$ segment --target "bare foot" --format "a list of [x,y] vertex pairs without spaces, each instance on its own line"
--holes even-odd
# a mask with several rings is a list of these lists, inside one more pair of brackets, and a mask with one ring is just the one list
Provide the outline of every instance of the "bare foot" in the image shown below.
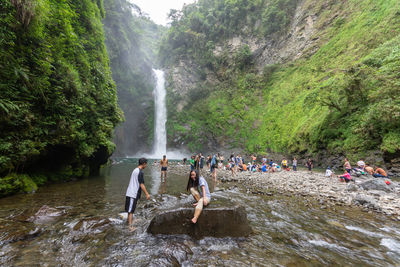
[[129,232],[134,232],[136,229],[137,228],[133,226],[129,226],[128,230],[129,228]]
[[192,223],[196,224],[197,220],[198,219],[194,217],[191,221],[192,221]]

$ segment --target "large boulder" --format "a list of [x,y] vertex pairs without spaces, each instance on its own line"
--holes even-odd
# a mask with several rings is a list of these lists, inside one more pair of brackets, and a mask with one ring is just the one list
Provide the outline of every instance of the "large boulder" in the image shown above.
[[388,185],[386,184],[384,179],[379,178],[376,178],[369,180],[358,185],[365,190],[376,190],[388,192],[392,192],[393,191],[395,186],[392,183]]
[[231,207],[206,207],[202,212],[196,224],[191,223],[194,212],[194,208],[182,208],[166,212],[159,214],[153,218],[147,230],[147,232],[154,234],[184,234],[200,239],[207,236],[216,237],[225,237],[229,236],[234,237],[240,237],[247,236],[252,233],[252,230],[247,219],[245,208],[240,206],[235,206]]

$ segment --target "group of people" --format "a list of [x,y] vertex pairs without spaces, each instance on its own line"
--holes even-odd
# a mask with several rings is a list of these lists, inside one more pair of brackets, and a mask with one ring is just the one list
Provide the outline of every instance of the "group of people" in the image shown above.
[[[231,154],[225,165],[224,157],[218,153],[213,155],[209,155],[205,157],[201,154],[192,155],[189,161],[191,171],[192,170],[196,170],[201,171],[205,166],[205,164],[212,174],[213,178],[216,179],[216,170],[218,169],[231,170],[233,176],[238,172],[246,171],[257,172],[277,172],[282,170],[291,171],[287,158],[283,158],[280,164],[275,162],[271,159],[264,157],[257,164],[257,158],[254,154],[250,156],[251,160],[246,165],[244,157],[239,154]],[[292,169],[297,172],[297,160],[295,157],[292,161]],[[313,166],[311,159],[306,162],[306,166],[311,170]],[[187,160],[185,157],[182,162],[185,166],[187,161]]]
[[[357,176],[369,174],[376,178],[387,178],[388,176],[385,170],[381,168],[376,166],[372,167],[368,165],[363,161],[365,160],[360,160],[356,163],[357,167],[353,168],[352,167],[350,161],[346,158],[345,158],[343,167],[344,171],[344,173],[340,175],[337,176],[340,180],[347,183],[353,180],[351,175],[355,175]],[[330,167],[328,167],[325,176],[329,177],[333,177],[334,175],[333,169],[332,171]]]
[[[189,161],[190,166],[190,170],[197,170],[199,173],[206,166],[210,171],[215,182],[216,180],[217,175],[216,171],[221,165],[224,159],[220,154],[208,155],[206,159],[202,154],[203,153],[198,153],[200,154],[192,155]],[[187,161],[185,157],[182,162],[185,166]]]
[[[235,155],[231,154],[225,166],[222,156],[221,158],[218,153],[217,156],[218,168],[226,170],[230,170],[234,177],[236,173],[245,171],[256,172],[278,172],[283,170],[288,171],[292,170],[297,171],[298,162],[295,156],[293,159],[291,164],[292,168],[291,170],[289,162],[285,157],[281,160],[280,164],[272,159],[267,159],[267,157],[262,157],[260,162],[257,162],[257,155],[250,155],[250,160],[246,165],[244,157],[239,154]],[[313,167],[313,163],[311,159],[308,159],[305,163],[305,165],[311,172]]]
[[[143,171],[147,166],[147,158],[139,158],[138,167],[133,170],[126,192],[125,210],[128,214],[128,223],[129,231],[135,231],[136,228],[133,225],[133,214],[136,208],[137,203],[143,191],[147,199],[151,199],[144,183],[144,175]],[[189,181],[188,179],[187,189],[192,195],[196,202],[193,204],[195,208],[194,215],[191,220],[195,225],[201,213],[203,208],[209,204],[211,200],[211,196],[207,182],[205,178],[201,176],[199,170],[195,168],[191,168],[189,175]],[[165,154],[160,162],[161,172],[161,181],[166,180],[168,161]],[[215,156],[210,160],[210,165],[215,164]],[[157,164],[156,160],[154,164]]]
[[[244,159],[239,154],[230,156],[226,165],[224,165],[224,158],[219,153],[205,157],[201,153],[196,155],[191,156],[189,177],[186,190],[191,193],[196,202],[194,203],[195,209],[193,218],[191,219],[192,223],[196,224],[203,208],[209,204],[211,200],[211,196],[206,179],[199,173],[206,165],[209,169],[213,179],[216,180],[216,170],[219,169],[231,170],[233,176],[237,172],[247,171],[256,172],[275,172],[283,170],[290,171],[289,163],[287,159],[283,158],[280,165],[272,160],[265,157],[262,158],[260,163],[257,163],[257,157],[251,154],[251,162],[245,163]],[[138,201],[143,191],[147,199],[151,198],[145,187],[143,171],[147,165],[147,159],[141,157],[138,167],[132,172],[129,184],[126,193],[125,209],[128,214],[129,231],[134,231],[133,222],[133,215]],[[336,176],[342,181],[347,183],[352,180],[352,175],[370,174],[375,177],[387,177],[387,173],[382,168],[368,166],[363,160],[357,161],[357,167],[353,168],[346,157],[343,167],[346,173]],[[168,165],[168,161],[165,155],[159,163],[161,170],[161,180],[166,181]],[[313,161],[309,158],[305,164],[310,172],[313,168]],[[334,173],[329,166],[324,174],[328,177],[333,177]],[[297,159],[293,158],[291,166],[293,171],[297,171]],[[186,164],[186,157],[182,164]],[[153,162],[156,166],[157,161]]]

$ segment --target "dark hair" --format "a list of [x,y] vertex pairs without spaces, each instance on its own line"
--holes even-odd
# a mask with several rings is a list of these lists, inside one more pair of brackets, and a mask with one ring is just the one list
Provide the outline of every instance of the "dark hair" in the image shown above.
[[[187,186],[187,191],[191,190],[189,189],[193,187],[198,187],[199,185],[199,174],[198,170],[191,170],[189,174],[189,178]],[[196,173],[196,178],[193,182],[193,180],[191,177],[191,173],[194,172]]]
[[145,158],[140,158],[139,161],[139,165],[142,165],[147,163],[147,159]]
[[163,158],[166,158],[166,155],[163,155]]

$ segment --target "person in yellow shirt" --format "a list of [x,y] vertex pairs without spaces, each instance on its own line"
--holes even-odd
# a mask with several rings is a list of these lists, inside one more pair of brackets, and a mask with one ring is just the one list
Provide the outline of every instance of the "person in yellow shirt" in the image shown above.
[[281,161],[282,169],[285,169],[285,171],[288,167],[288,163],[286,159],[287,158],[283,158],[282,163]]

